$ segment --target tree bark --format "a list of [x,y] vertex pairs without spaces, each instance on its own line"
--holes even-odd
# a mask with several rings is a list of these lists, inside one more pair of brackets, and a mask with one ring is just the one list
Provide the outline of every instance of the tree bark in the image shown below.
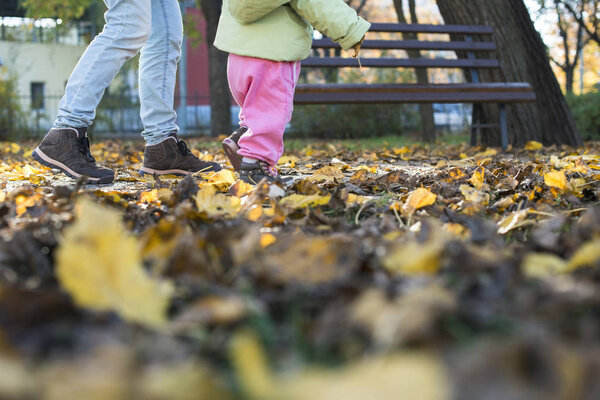
[[221,51],[213,45],[215,38],[222,5],[222,1],[218,0],[197,0],[206,20],[206,33],[205,38],[208,44],[209,50],[210,99],[211,113],[211,135],[216,136],[223,134],[229,134],[232,128],[231,113],[231,101],[227,76],[227,61],[228,57],[227,53]]
[[[539,34],[535,29],[523,0],[437,0],[438,6],[446,24],[461,24],[488,25],[494,28],[496,42],[498,49],[498,58],[502,66],[501,71],[488,71],[479,73],[483,82],[503,81],[512,82],[527,82],[531,84],[537,96],[537,102],[529,104],[518,104],[508,108],[509,142],[514,145],[519,146],[531,140],[539,141],[547,145],[556,144],[582,145],[581,137],[576,128],[575,123],[550,64],[544,44]],[[484,105],[483,110],[484,122],[498,123],[498,112],[496,105]],[[499,130],[485,129],[482,142],[487,145],[498,145],[500,140]]]
[[[433,110],[433,104],[420,104],[419,107],[423,140],[427,142],[433,142],[435,139],[435,128]],[[421,68],[417,68],[415,71],[417,83],[422,84],[429,84],[428,69]],[[394,4],[398,18],[399,23],[407,23],[407,19],[404,13],[402,0],[394,0]],[[415,4],[414,0],[409,0],[409,8],[411,16],[411,23],[418,23]],[[410,58],[421,58],[421,52],[417,50],[410,50],[406,52]],[[404,40],[417,40],[418,36],[415,34],[410,34],[406,33],[402,35]]]

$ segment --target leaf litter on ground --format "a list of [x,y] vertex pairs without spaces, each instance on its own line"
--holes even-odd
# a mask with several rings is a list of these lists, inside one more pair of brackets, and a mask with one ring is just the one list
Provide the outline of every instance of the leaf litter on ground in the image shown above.
[[[536,142],[506,152],[467,146],[417,145],[350,150],[339,144],[315,144],[285,154],[278,166],[296,179],[289,189],[264,183],[254,186],[239,181],[231,169],[185,177],[144,178],[137,174],[142,158],[141,148],[130,142],[102,141],[92,148],[99,161],[116,169],[115,185],[95,186],[73,181],[27,158],[34,143],[2,143],[0,151],[0,398],[73,398],[84,392],[88,398],[217,399],[287,399],[376,398],[455,399],[501,398],[508,391],[514,399],[589,399],[598,397],[595,373],[600,367],[600,144],[588,143],[583,148],[545,147]],[[207,141],[191,141],[190,148],[199,155],[225,164],[223,153],[206,151]]]

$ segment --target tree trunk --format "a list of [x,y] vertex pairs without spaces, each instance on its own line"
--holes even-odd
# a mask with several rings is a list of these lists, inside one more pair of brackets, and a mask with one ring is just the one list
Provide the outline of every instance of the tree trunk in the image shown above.
[[575,66],[570,66],[564,70],[566,79],[565,88],[567,94],[573,94],[574,88],[574,78]]
[[221,11],[222,1],[218,0],[198,0],[201,9],[206,19],[207,26],[205,35],[209,48],[210,99],[211,113],[211,132],[212,136],[217,136],[221,134],[229,134],[232,128],[231,113],[231,101],[227,76],[227,53],[220,51],[213,45],[216,34],[219,19]]
[[[435,128],[432,104],[419,104],[419,113],[420,115],[423,140],[427,142],[433,142],[435,139]],[[415,70],[417,83],[422,84],[429,84],[428,70],[420,67]],[[407,19],[404,13],[403,8],[403,0],[394,0],[394,4],[398,18],[399,23],[407,23]],[[409,7],[411,15],[411,23],[418,23],[416,12],[415,2],[413,0],[409,0]],[[406,52],[410,58],[421,58],[421,53],[417,50],[410,50]],[[417,35],[405,33],[402,38],[405,40],[414,40],[418,39]]]
[[[518,146],[532,140],[539,141],[547,145],[556,144],[581,145],[582,141],[556,78],[551,68],[544,44],[539,34],[535,29],[523,0],[437,0],[438,6],[446,24],[461,24],[488,25],[493,27],[502,70],[481,72],[480,76],[483,82],[503,81],[512,82],[527,82],[531,84],[537,96],[537,102],[529,104],[518,104],[508,108],[509,142]],[[496,105],[484,105],[483,110],[483,122],[498,123],[498,112]],[[500,141],[499,130],[484,129],[483,143],[487,145],[498,145]]]

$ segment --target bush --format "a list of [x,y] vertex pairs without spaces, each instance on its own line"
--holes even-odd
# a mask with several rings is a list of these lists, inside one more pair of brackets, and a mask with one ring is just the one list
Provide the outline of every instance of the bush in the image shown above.
[[0,139],[6,139],[21,133],[23,126],[24,117],[16,91],[16,79],[10,75],[4,78],[0,67]]
[[408,131],[412,132],[419,129],[419,120],[418,109],[411,105],[357,105],[316,105],[296,106],[292,120],[290,132],[290,137],[301,138],[347,139],[400,135]]
[[578,128],[584,140],[600,140],[600,91],[596,91],[577,96],[573,95],[567,96],[567,101],[570,107]]

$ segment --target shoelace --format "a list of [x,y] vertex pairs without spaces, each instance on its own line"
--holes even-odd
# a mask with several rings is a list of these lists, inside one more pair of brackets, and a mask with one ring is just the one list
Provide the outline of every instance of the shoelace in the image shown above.
[[84,137],[78,137],[77,140],[77,145],[78,149],[88,162],[92,163],[96,162],[95,158],[91,155],[90,148],[90,142],[88,137],[86,136],[82,136]]
[[277,169],[273,166],[270,165],[265,162],[261,161],[259,161],[259,165],[263,173],[270,176],[275,179],[277,179],[279,175],[278,174]]
[[192,154],[191,152],[184,141],[183,140],[179,140],[177,143],[177,145],[180,151],[183,156],[191,155]]

